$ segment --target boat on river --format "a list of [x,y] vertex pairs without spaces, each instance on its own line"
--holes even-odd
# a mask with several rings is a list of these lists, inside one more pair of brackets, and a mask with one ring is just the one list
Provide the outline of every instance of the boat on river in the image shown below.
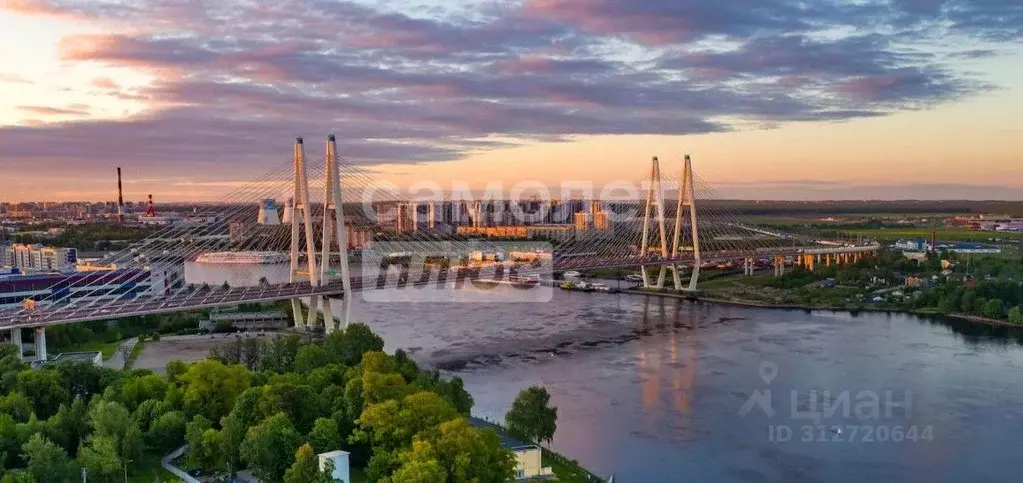
[[473,280],[473,284],[479,284],[491,286],[505,285],[521,289],[530,289],[540,285],[540,281],[538,278],[513,276],[506,279],[481,279]]

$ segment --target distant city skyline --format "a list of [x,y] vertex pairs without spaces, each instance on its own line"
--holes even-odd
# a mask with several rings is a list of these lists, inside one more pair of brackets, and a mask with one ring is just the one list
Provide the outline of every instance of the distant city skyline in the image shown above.
[[494,179],[510,185],[528,179],[552,185],[568,180],[640,182],[651,156],[659,156],[668,173],[676,172],[683,153],[692,154],[696,172],[728,199],[802,200],[919,199],[1023,200],[1023,48],[1023,4],[1016,0],[869,0],[861,2],[770,0],[707,3],[701,0],[525,0],[510,2],[292,0],[273,4],[227,1],[210,6],[149,1],[0,0],[0,28],[8,41],[0,45],[0,149],[0,201],[116,200],[115,166],[124,167],[125,197],[137,201],[151,192],[158,202],[214,200],[272,167],[287,165],[294,136],[304,136],[310,157],[321,157],[326,134],[337,134],[340,154],[402,188],[426,179],[445,185],[456,179],[478,189]]

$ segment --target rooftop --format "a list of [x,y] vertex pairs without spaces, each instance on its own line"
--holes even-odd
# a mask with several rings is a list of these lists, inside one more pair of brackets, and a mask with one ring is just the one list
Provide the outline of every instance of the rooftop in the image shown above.
[[533,444],[525,443],[510,436],[507,433],[503,428],[482,419],[470,416],[468,419],[469,424],[476,428],[485,429],[489,428],[495,430],[500,437],[502,446],[508,449],[513,450],[532,448],[537,446]]

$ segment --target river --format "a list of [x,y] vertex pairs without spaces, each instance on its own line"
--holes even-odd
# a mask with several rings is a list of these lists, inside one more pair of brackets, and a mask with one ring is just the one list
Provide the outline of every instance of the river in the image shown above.
[[602,475],[616,474],[616,481],[814,482],[893,481],[908,482],[1017,481],[1023,473],[1023,459],[1018,456],[1023,420],[1023,336],[1020,331],[892,314],[764,309],[726,306],[644,296],[554,291],[549,303],[370,303],[356,298],[352,313],[384,337],[389,349],[406,348],[419,361],[461,376],[475,399],[475,415],[500,420],[519,390],[537,383],[549,389],[560,416],[552,448]]

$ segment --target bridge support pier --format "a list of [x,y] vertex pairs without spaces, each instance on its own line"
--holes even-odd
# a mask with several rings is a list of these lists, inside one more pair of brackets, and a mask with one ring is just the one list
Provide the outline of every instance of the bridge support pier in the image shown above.
[[753,276],[755,273],[755,260],[751,258],[744,258],[744,276]]
[[24,351],[22,337],[22,328],[13,328],[15,329],[10,329],[11,343],[18,348],[18,354],[19,360],[24,360]]
[[41,361],[45,361],[47,357],[46,338],[45,327],[41,326],[36,328],[35,329],[35,349],[37,360]]
[[784,261],[785,263],[784,257],[778,257],[776,256],[774,260],[774,277],[781,277],[784,273]]

